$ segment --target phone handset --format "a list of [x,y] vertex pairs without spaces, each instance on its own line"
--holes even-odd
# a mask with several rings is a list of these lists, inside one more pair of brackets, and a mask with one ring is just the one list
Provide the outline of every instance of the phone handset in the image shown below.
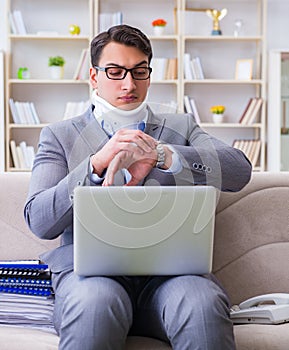
[[263,304],[274,304],[278,305],[283,304],[289,304],[289,293],[272,293],[270,294],[266,294],[250,298],[243,302],[239,304],[239,308],[241,309],[245,309]]

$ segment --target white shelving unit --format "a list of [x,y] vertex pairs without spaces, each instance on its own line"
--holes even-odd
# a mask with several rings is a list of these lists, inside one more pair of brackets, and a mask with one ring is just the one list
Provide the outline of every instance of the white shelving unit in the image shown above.
[[[6,0],[11,11],[15,9],[20,9],[27,24],[27,35],[8,35],[9,48],[10,54],[7,61],[8,72],[6,78],[6,170],[13,170],[9,148],[9,141],[14,138],[17,143],[24,139],[36,147],[40,131],[43,125],[62,119],[66,102],[71,101],[84,100],[89,97],[90,89],[88,80],[76,81],[72,78],[81,50],[89,45],[90,38],[99,32],[100,24],[100,15],[107,14],[121,13],[122,23],[138,27],[146,33],[152,42],[154,58],[177,59],[177,73],[175,79],[152,79],[148,97],[148,101],[155,111],[184,111],[184,94],[194,98],[201,118],[201,127],[231,145],[235,139],[259,139],[261,143],[260,155],[254,170],[259,171],[265,170],[266,104],[266,22],[267,0],[218,0],[214,2],[207,0],[149,0],[142,2],[135,0],[70,0],[54,0],[50,3],[33,0]],[[10,96],[17,101],[33,101],[41,119],[41,125],[17,125],[13,123],[8,104]],[[205,79],[190,80],[184,79],[184,66],[183,57],[186,52],[201,58]],[[256,123],[249,125],[241,125],[239,121],[250,97],[262,97],[264,102]],[[64,79],[56,81],[49,80],[47,65],[48,56],[59,54],[67,58]],[[211,35],[212,21],[201,9],[218,9],[227,8],[228,12],[221,24],[222,35]],[[236,61],[240,59],[253,59],[253,77],[249,80],[235,80]],[[226,106],[225,122],[221,124],[212,124],[210,106],[221,103]],[[163,18],[168,22],[163,35],[155,36],[151,22],[158,18]],[[30,71],[31,78],[27,80],[17,80],[17,69],[26,65]],[[235,19],[242,19],[244,32],[238,37],[234,36],[234,23]],[[77,36],[68,35],[68,28],[71,23],[81,26],[81,34]],[[58,31],[58,36],[36,35],[37,31]]]
[[[11,0],[6,2],[9,14],[16,10],[20,10],[26,29],[26,35],[15,34],[10,30],[8,37],[8,49],[6,65],[7,69],[6,78],[6,171],[28,170],[30,169],[17,169],[13,163],[10,150],[10,140],[15,140],[17,145],[23,140],[29,145],[33,146],[36,151],[40,131],[43,126],[62,119],[67,102],[87,100],[90,94],[89,80],[74,80],[73,76],[83,48],[88,48],[93,34],[93,0],[86,0],[82,1],[74,0],[67,1],[63,0],[48,2],[29,0]],[[9,105],[10,97],[15,101],[25,102],[26,101],[33,102],[40,119],[40,124],[14,124]],[[59,80],[52,80],[49,75],[48,62],[49,56],[63,56],[66,62],[64,68],[64,78]],[[20,67],[27,67],[30,74],[30,79],[18,79],[17,72]],[[71,35],[68,28],[72,24],[77,24],[81,30],[80,35]]]
[[[267,5],[266,1],[260,0],[247,1],[243,0],[231,0],[215,1],[213,5],[211,1],[189,0],[183,0],[182,11],[182,55],[189,52],[191,57],[198,56],[201,61],[204,75],[204,79],[192,80],[183,79],[183,95],[188,95],[195,100],[200,116],[202,128],[232,145],[235,139],[259,139],[261,143],[260,156],[254,170],[260,171],[265,169],[266,104],[266,12]],[[248,101],[252,97],[262,97],[264,102],[257,122],[251,125],[241,125],[239,121]],[[236,62],[241,59],[253,59],[253,75],[251,80],[236,80],[235,76],[236,68]],[[213,8],[218,10],[227,9],[227,15],[220,21],[221,35],[211,35],[213,20],[207,16],[205,9]],[[222,105],[226,106],[225,117],[225,122],[220,124],[213,124],[210,109],[212,105]],[[234,36],[234,21],[240,18],[243,22],[243,33],[238,36]]]
[[281,50],[273,50],[269,52],[269,65],[268,88],[268,157],[267,155],[268,162],[267,167],[269,171],[289,171],[289,49],[285,49]]

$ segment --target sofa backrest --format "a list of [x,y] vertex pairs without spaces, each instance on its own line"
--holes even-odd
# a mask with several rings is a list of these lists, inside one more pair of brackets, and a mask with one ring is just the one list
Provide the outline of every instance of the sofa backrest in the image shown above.
[[49,241],[41,240],[32,234],[25,222],[23,212],[28,190],[30,177],[30,173],[26,172],[5,172],[0,174],[0,260],[34,259],[38,259],[40,254],[59,245],[59,240]]
[[242,191],[235,193],[222,193],[217,207],[214,252],[214,273],[227,290],[233,303],[237,304],[250,297],[262,294],[280,292],[289,293],[289,176],[289,172],[273,173],[266,172],[262,173],[253,173],[251,181]]

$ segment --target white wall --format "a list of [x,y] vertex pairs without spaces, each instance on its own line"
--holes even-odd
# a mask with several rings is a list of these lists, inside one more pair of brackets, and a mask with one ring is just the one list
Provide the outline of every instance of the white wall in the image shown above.
[[[4,171],[4,73],[3,69],[4,69],[3,63],[4,57],[2,50],[4,51],[6,47],[6,21],[1,19],[0,24],[0,171]],[[2,15],[6,13],[6,8],[5,4],[6,2],[2,0],[0,0],[0,12],[2,19],[5,19],[6,16]]]
[[6,1],[2,0],[0,0],[0,12],[1,16],[0,27],[0,50],[3,49],[3,51],[6,47],[6,35],[7,29],[6,15]]
[[268,8],[267,31],[267,36],[268,40],[267,45],[268,50],[272,49],[289,48],[289,23],[288,19],[289,11],[289,0],[268,0]]

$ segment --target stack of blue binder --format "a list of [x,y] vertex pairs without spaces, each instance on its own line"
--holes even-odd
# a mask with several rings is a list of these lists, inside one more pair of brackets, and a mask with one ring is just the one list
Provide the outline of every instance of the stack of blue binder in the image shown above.
[[24,294],[31,295],[48,296],[54,293],[51,284],[51,280],[50,271],[48,265],[39,263],[38,261],[28,261],[24,262],[20,261],[14,262],[10,262],[0,262],[0,292],[3,293]]
[[18,260],[16,261],[0,261],[0,324],[8,326],[35,328],[55,333],[53,322],[54,298],[51,282],[51,278],[50,271],[47,265],[37,260]]

